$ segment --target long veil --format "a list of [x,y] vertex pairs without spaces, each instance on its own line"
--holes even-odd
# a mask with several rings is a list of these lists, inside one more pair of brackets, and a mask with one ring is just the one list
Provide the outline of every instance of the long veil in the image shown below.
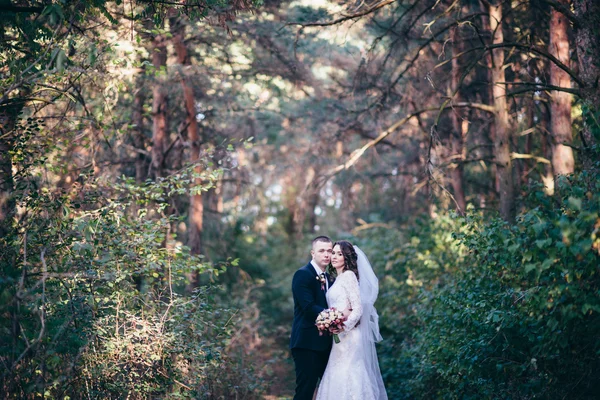
[[376,351],[375,347],[375,343],[382,340],[379,328],[379,317],[374,305],[378,295],[379,289],[378,280],[373,270],[371,265],[363,251],[355,245],[354,248],[358,256],[357,262],[359,277],[359,285],[361,301],[363,311],[358,328],[360,332],[360,344],[368,378],[371,386],[375,395],[375,399],[380,400],[387,399],[387,397],[380,370]]

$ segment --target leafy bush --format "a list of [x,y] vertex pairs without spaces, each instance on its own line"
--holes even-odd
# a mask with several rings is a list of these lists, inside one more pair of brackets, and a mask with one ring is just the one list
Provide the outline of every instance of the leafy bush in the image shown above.
[[378,351],[380,364],[389,397],[395,399],[412,398],[416,397],[407,389],[407,383],[416,375],[419,361],[412,353],[419,330],[423,328],[423,323],[418,312],[423,301],[422,296],[437,285],[441,285],[441,280],[452,275],[464,261],[466,250],[453,235],[453,231],[461,229],[459,221],[447,214],[434,219],[427,217],[418,218],[408,229],[400,230],[384,227],[357,232],[356,237],[352,238],[367,254],[380,280],[380,294],[376,305],[380,316],[380,326],[384,341],[380,343]]
[[[186,275],[196,271],[213,281],[224,269],[207,263],[202,257],[191,255],[187,247],[178,242],[171,227],[180,220],[168,214],[169,201],[173,196],[204,188],[191,187],[193,168],[184,169],[180,173],[158,181],[138,185],[126,177],[109,183],[82,174],[68,192],[47,189],[37,174],[49,150],[48,143],[35,146],[33,135],[27,135],[15,156],[22,169],[16,177],[14,197],[19,215],[2,239],[1,276],[0,280],[1,312],[0,358],[3,365],[0,387],[1,398],[189,398],[258,398],[262,389],[261,382],[249,373],[223,375],[223,371],[237,371],[237,360],[228,354],[227,349],[232,327],[240,322],[227,293],[222,296],[217,288],[201,287],[193,295],[184,291]],[[219,172],[207,169],[203,180],[211,182]]]
[[[386,272],[378,274],[382,279],[379,307],[385,340],[380,349],[380,362],[391,398],[439,398],[458,399],[501,398],[505,399],[554,398],[593,398],[600,390],[600,275],[600,184],[584,173],[576,177],[563,178],[559,183],[560,199],[550,197],[535,189],[528,200],[531,209],[519,215],[515,224],[511,225],[497,218],[485,223],[480,216],[472,215],[464,219],[443,218],[420,227],[418,238],[404,240],[405,244],[398,247],[399,237],[384,251],[373,254],[385,254]],[[360,239],[368,246],[375,241]]]

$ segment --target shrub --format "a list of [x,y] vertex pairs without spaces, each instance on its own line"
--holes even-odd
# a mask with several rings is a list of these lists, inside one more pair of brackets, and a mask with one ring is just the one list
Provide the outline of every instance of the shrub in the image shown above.
[[[388,266],[378,274],[382,279],[379,307],[385,340],[380,347],[380,361],[389,393],[394,398],[438,398],[459,399],[500,398],[509,399],[550,398],[591,398],[600,391],[600,275],[600,184],[585,174],[562,179],[559,185],[560,198],[547,197],[541,190],[534,190],[527,200],[530,209],[519,215],[514,226],[496,218],[485,223],[480,216],[472,215],[464,219],[443,218],[421,226],[416,239],[410,231],[403,245],[398,246],[399,236],[390,245],[382,262]],[[368,245],[376,241],[361,239]]]
[[[186,275],[196,271],[212,281],[224,269],[207,263],[201,256],[191,255],[172,233],[171,226],[180,221],[168,213],[169,200],[174,196],[203,188],[190,188],[192,169],[185,169],[176,175],[139,186],[126,177],[110,183],[82,174],[69,191],[52,190],[42,184],[37,172],[40,165],[46,162],[47,145],[33,146],[34,135],[28,135],[20,151],[19,173],[16,177],[13,197],[20,213],[2,239],[1,276],[0,280],[1,312],[0,358],[3,364],[0,386],[0,398],[178,398],[259,397],[262,387],[251,374],[237,374],[232,378],[222,375],[223,370],[235,370],[236,360],[226,353],[232,327],[239,322],[228,293],[220,296],[218,289],[204,286],[191,295],[184,291]],[[207,170],[204,179],[209,182],[214,179],[218,171]]]

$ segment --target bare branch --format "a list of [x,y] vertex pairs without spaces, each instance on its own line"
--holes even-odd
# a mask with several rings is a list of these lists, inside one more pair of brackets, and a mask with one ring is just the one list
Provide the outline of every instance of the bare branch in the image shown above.
[[[411,69],[421,54],[421,50],[425,49],[427,47],[436,40],[438,36],[447,31],[453,27],[460,24],[462,22],[467,21],[481,15],[488,15],[484,13],[476,12],[465,16],[451,22],[437,31],[427,40],[416,49],[412,58],[404,67],[401,71],[402,63],[397,67],[392,76],[397,73],[397,76],[390,85],[388,90],[391,91],[398,83],[405,73]],[[483,47],[478,48],[483,50]]]
[[512,160],[513,159],[532,159],[540,163],[548,164],[552,163],[547,159],[543,157],[535,156],[530,154],[526,154],[514,153],[514,152],[510,154]]
[[388,224],[384,223],[368,223],[365,221],[361,219],[357,221],[361,224],[352,230],[352,234],[355,235],[364,230],[367,230],[375,228],[384,228],[389,229],[392,227]]
[[[484,46],[474,47],[456,55],[455,57],[459,57],[474,51],[482,50],[485,52],[498,48],[508,48],[512,47],[533,52],[548,59],[558,66],[561,69],[569,74],[572,78],[580,87],[584,87],[585,85],[575,73],[574,71],[569,68],[554,56],[545,51],[532,46],[533,45],[526,45],[518,43],[505,42]],[[436,68],[448,62],[450,60],[446,60],[435,67]]]
[[531,87],[527,87],[522,89],[518,89],[510,92],[505,95],[512,96],[523,93],[547,90],[554,91],[560,91],[569,93],[574,95],[580,97],[581,93],[580,90],[576,89],[560,87],[552,85],[539,84],[535,83],[519,82],[503,82],[497,84],[513,84],[527,86],[533,86]]
[[[382,132],[375,138],[366,143],[365,145],[360,148],[353,151],[347,161],[331,169],[311,184],[315,184],[319,186],[333,176],[342,171],[348,169],[356,163],[368,149],[375,146],[400,127],[412,119],[424,113],[428,112],[439,111],[440,107],[429,107],[414,112],[406,116],[390,126],[389,128]],[[445,109],[453,107],[456,108],[473,108],[482,110],[490,113],[494,113],[494,107],[485,104],[475,103],[455,103],[453,104],[444,104],[441,108]]]

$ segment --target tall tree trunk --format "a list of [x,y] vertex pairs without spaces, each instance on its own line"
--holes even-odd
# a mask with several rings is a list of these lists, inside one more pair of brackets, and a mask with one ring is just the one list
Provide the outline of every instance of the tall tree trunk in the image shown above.
[[[531,128],[536,125],[536,120],[535,113],[536,109],[534,100],[530,98],[524,104],[525,112],[527,116],[527,126]],[[525,159],[523,163],[523,167],[521,173],[519,177],[519,186],[527,186],[527,178],[530,173],[535,166],[534,161]],[[525,142],[525,154],[532,154],[533,142],[532,137],[534,136],[534,132],[530,132],[530,133],[526,135]]]
[[14,258],[14,247],[11,242],[15,233],[15,228],[13,220],[16,210],[16,202],[14,198],[14,183],[12,159],[11,152],[13,149],[13,133],[18,115],[21,111],[21,107],[16,107],[11,104],[0,104],[0,251],[0,270],[7,276],[6,268],[12,269]]
[[315,233],[316,229],[315,228],[317,224],[317,217],[315,209],[318,205],[320,198],[318,189],[314,189],[308,196],[308,210],[307,208],[308,216],[307,214],[308,232],[311,233]]
[[144,182],[147,176],[147,170],[146,157],[144,153],[145,149],[145,145],[143,115],[143,109],[145,100],[145,96],[143,86],[143,79],[140,76],[136,81],[136,87],[134,97],[133,112],[132,121],[135,126],[133,140],[135,148],[140,151],[136,154],[135,164],[136,178],[136,182],[140,183]]
[[[571,107],[571,94],[560,91],[556,91],[552,93],[550,122],[551,120],[550,130],[552,137],[552,165],[555,175],[564,174],[569,174],[574,172],[574,160],[572,148],[569,146],[572,142]],[[549,52],[564,64],[569,67],[569,43],[567,30],[569,24],[566,16],[552,8],[550,27],[550,47]],[[550,63],[550,80],[552,85],[567,88],[571,88],[571,82],[569,74],[561,69],[556,64]],[[568,0],[558,0],[566,6],[568,6]]]
[[[134,146],[138,151],[135,155],[135,176],[137,184],[142,184],[148,177],[148,169],[149,165],[148,158],[146,154],[146,142],[144,132],[144,104],[146,100],[144,85],[144,71],[142,71],[136,79],[135,84],[135,89],[133,105],[132,120],[134,127],[132,132],[133,136],[133,142]],[[146,292],[148,288],[148,279],[143,275],[137,275],[133,277],[137,290],[142,293]],[[132,206],[133,215],[137,215],[137,211],[139,210],[139,206],[134,202]]]
[[[16,105],[10,101],[0,104],[0,273],[6,280],[17,282],[18,277],[23,270],[18,266],[17,259],[19,255],[19,249],[15,244],[18,234],[14,220],[16,209],[16,201],[14,197],[14,178],[11,152],[14,148],[14,135],[16,123],[23,106],[23,101]],[[13,303],[4,310],[10,312],[11,324],[11,336],[13,349],[17,349],[20,334],[19,310],[19,300],[15,295],[11,301],[5,298],[5,304]],[[18,351],[13,351],[10,359],[7,360],[10,365],[18,355]],[[8,393],[12,391],[12,384],[8,385]],[[23,263],[22,268],[26,268]]]
[[[210,238],[205,245],[209,244],[212,250],[214,249],[222,244],[222,230],[223,226],[221,220],[224,208],[223,199],[223,180],[221,176],[212,184],[214,185],[203,194],[204,208],[205,212],[203,230],[205,232],[210,232]],[[226,150],[218,148],[215,152],[212,159],[215,164],[219,164],[225,161],[228,155]],[[224,246],[222,254],[226,254],[227,250]]]
[[[542,106],[539,115],[539,120],[538,124],[542,133],[541,142],[541,149],[543,157],[547,159],[551,159],[552,152],[551,149],[552,147],[551,142],[552,140],[549,133],[550,117],[550,108],[547,104]],[[544,192],[551,197],[555,192],[555,183],[554,176],[551,165],[544,163],[542,166],[541,178],[544,185]]]
[[[314,187],[313,183],[316,175],[315,167],[311,166],[302,171],[305,173],[305,179],[303,189],[300,189],[298,194],[296,197],[297,204],[295,209],[294,216],[295,238],[301,238],[305,232],[307,217],[310,221],[314,221],[314,208],[316,204],[313,207],[313,203],[315,200],[315,192],[317,197],[316,201],[318,202],[318,189]],[[314,232],[314,225],[307,228],[310,233]],[[297,167],[301,168],[303,167],[299,166]]]
[[293,242],[296,237],[297,232],[302,230],[297,228],[297,224],[296,224],[298,212],[298,205],[297,198],[299,193],[297,180],[295,180],[292,172],[288,172],[280,181],[280,185],[284,188],[282,195],[282,202],[287,212],[283,225],[289,241]]
[[237,163],[238,167],[235,171],[235,187],[232,204],[235,209],[240,205],[242,198],[242,191],[245,185],[248,180],[247,161],[247,157],[246,152],[244,148],[238,148],[236,154],[237,152]]
[[[179,70],[179,75],[182,88],[186,112],[186,119],[185,123],[187,136],[187,139],[190,145],[190,163],[195,164],[199,163],[200,153],[200,144],[199,125],[196,116],[196,103],[193,86],[186,75],[191,62],[185,42],[185,21],[179,16],[174,16],[170,20],[172,39],[176,53]],[[202,237],[204,221],[204,207],[202,195],[198,192],[190,195],[190,203],[188,213],[188,245],[192,254],[198,255],[203,253],[203,241]],[[190,279],[189,285],[193,287],[198,284],[198,277],[195,276]],[[201,178],[194,178],[194,186],[202,185]],[[194,168],[194,172],[199,175],[202,171],[199,164]]]
[[[451,172],[451,180],[453,189],[453,193],[459,213],[464,214],[466,207],[466,203],[463,179],[463,165],[462,160],[464,140],[463,122],[458,108],[451,112],[453,128],[451,135],[451,150],[453,158],[457,161],[455,168]],[[457,27],[452,30],[453,51],[454,55],[452,62],[452,75],[451,90],[457,91],[454,97],[455,102],[463,102],[462,89],[459,87],[462,70],[460,60],[456,55],[460,53],[463,46],[459,34],[459,28]]]
[[166,142],[168,137],[168,123],[167,110],[168,100],[165,82],[166,78],[167,42],[165,35],[158,34],[153,37],[152,48],[152,61],[155,71],[155,80],[153,90],[153,105],[152,109],[153,125],[152,167],[154,177],[163,176],[166,146]]
[[12,158],[11,152],[14,150],[14,144],[15,130],[19,115],[25,105],[25,99],[29,94],[29,90],[25,89],[21,93],[23,97],[18,99],[10,99],[0,104],[0,271],[6,268],[13,272],[17,272],[17,268],[14,268],[17,252],[11,242],[13,235],[17,234],[16,227],[13,220],[16,212],[16,200],[14,196],[14,182]]
[[219,219],[224,210],[223,197],[223,181],[220,179],[214,183],[214,187],[207,191],[207,197],[209,197],[207,204],[211,211],[219,215]]
[[[573,4],[574,10],[579,22],[575,40],[579,65],[580,77],[585,86],[581,93],[584,101],[591,113],[597,117],[600,106],[600,2],[597,0],[573,0]],[[600,130],[597,120],[594,123],[593,118],[587,119],[584,114],[584,122],[583,137],[587,147],[593,146],[598,142],[598,138],[593,135],[593,129]]]
[[10,225],[12,225],[12,220],[15,210],[15,203],[13,197],[13,185],[12,162],[11,154],[12,148],[12,132],[14,128],[14,116],[10,112],[0,113],[0,237],[7,237]]
[[[486,68],[484,70],[485,74],[482,74],[482,79],[487,83],[488,88],[482,96],[482,100],[493,106],[494,105],[493,80],[493,59],[491,51],[484,54],[484,61]],[[491,174],[494,181],[493,185],[494,189],[494,195],[499,197],[500,188],[498,168],[495,162],[493,162],[490,167]],[[487,31],[492,32],[489,15],[489,10],[485,3],[480,1],[481,11],[482,15],[488,15],[482,18],[482,25],[484,30]],[[487,122],[488,126],[487,133],[488,145],[489,143],[492,147],[495,142],[496,135],[495,132],[496,128],[494,123],[495,117],[492,116],[491,120]],[[494,152],[493,148],[490,148],[489,153],[490,158],[494,158]],[[495,197],[490,194],[489,198],[493,198]]]
[[[579,20],[579,25],[575,37],[575,44],[577,48],[577,58],[579,62],[579,70],[580,77],[585,85],[582,95],[583,99],[591,112],[597,114],[600,107],[600,2],[597,0],[573,0],[573,6],[575,13]],[[584,123],[583,136],[587,146],[592,146],[598,142],[598,138],[594,137],[592,130],[593,128],[591,123]],[[600,130],[600,127],[596,126],[595,129]]]
[[[492,89],[495,112],[495,119],[494,123],[495,131],[494,147],[495,151],[495,157],[499,181],[500,213],[505,220],[510,221],[514,220],[515,206],[512,164],[510,154],[510,135],[508,113],[508,108],[506,94],[504,64],[504,50],[501,48],[492,49]],[[501,44],[504,42],[502,26],[502,3],[489,6],[490,27],[493,34],[493,44]]]

